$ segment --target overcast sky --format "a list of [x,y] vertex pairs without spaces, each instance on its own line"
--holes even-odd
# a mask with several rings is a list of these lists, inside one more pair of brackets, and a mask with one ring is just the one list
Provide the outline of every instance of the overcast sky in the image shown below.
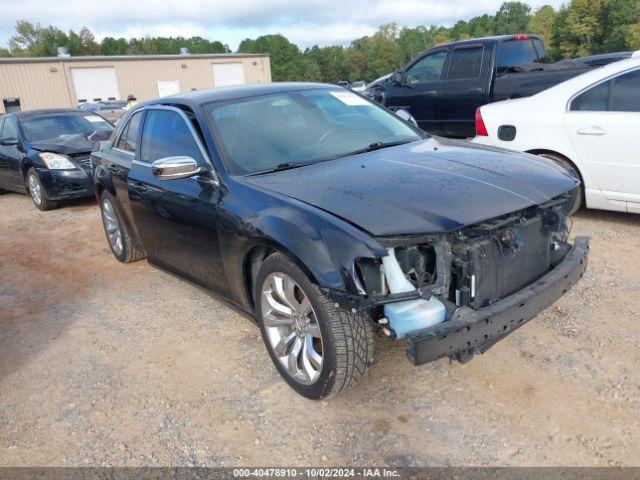
[[[105,36],[124,37],[197,35],[222,41],[235,50],[242,39],[269,33],[281,33],[303,48],[310,45],[345,44],[354,39],[374,32],[380,24],[395,22],[402,26],[431,25],[451,25],[460,19],[468,19],[485,13],[494,14],[503,0],[260,0],[171,0],[167,1],[137,0],[0,0],[0,45],[5,45],[12,33],[16,20],[23,19],[48,25],[52,24],[66,31],[70,29],[77,31],[84,25],[90,28],[99,40]],[[558,7],[562,0],[529,0],[534,9],[546,3]]]

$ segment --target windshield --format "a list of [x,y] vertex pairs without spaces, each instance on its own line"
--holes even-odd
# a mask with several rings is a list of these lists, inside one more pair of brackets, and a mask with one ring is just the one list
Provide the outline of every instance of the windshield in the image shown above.
[[233,174],[249,174],[266,171],[280,167],[303,165],[327,160],[365,149],[375,143],[378,149],[385,144],[408,143],[422,138],[416,131],[392,114],[349,91],[324,89],[280,93],[229,102],[222,105],[211,104],[206,108],[208,116],[212,119],[223,149],[228,169]]
[[23,132],[27,140],[31,142],[37,142],[47,140],[52,140],[67,136],[76,135],[80,135],[87,137],[98,130],[107,130],[111,131],[114,127],[109,122],[97,115],[89,113],[84,114],[74,113],[64,113],[30,117],[25,118],[21,120],[21,124]]

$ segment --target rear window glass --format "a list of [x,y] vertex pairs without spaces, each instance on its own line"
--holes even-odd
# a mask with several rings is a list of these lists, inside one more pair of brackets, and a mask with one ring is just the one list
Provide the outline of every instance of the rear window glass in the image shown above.
[[461,48],[454,50],[451,59],[447,79],[451,80],[456,79],[470,79],[479,78],[481,70],[483,58],[483,46],[476,46],[478,47]]
[[538,62],[538,55],[536,50],[534,47],[532,40],[511,40],[499,44],[496,55],[496,66],[499,72],[507,69],[511,67],[520,65],[524,63],[534,62]]
[[628,112],[640,112],[640,69],[632,72],[616,77],[613,83],[611,95],[611,111]]
[[610,82],[605,82],[589,89],[578,96],[572,101],[570,111],[608,111],[608,105]]

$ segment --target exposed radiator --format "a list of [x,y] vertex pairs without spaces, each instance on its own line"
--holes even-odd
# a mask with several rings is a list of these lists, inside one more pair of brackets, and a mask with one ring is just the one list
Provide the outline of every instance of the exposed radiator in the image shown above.
[[534,218],[523,225],[507,227],[490,235],[469,239],[455,246],[460,260],[466,260],[466,278],[459,279],[459,286],[468,286],[466,293],[469,298],[469,305],[474,308],[482,308],[517,291],[541,277],[549,271],[551,262],[551,232],[546,228],[541,218]]

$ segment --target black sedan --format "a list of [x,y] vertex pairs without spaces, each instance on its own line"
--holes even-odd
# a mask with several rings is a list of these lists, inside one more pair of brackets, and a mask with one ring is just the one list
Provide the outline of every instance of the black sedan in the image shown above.
[[579,205],[580,182],[566,169],[547,159],[429,136],[376,104],[340,87],[320,84],[275,84],[221,89],[164,98],[137,106],[124,116],[111,142],[104,142],[92,156],[96,192],[109,245],[117,260],[131,262],[147,257],[150,262],[222,296],[255,318],[274,364],[287,383],[304,396],[317,400],[354,386],[373,360],[374,332],[407,341],[409,359],[416,365],[444,357],[465,361],[486,350],[562,296],[582,275],[587,265],[588,241],[582,237],[569,244],[567,218]]
[[55,208],[60,200],[93,195],[89,155],[98,141],[107,139],[113,132],[113,125],[95,113],[72,109],[48,109],[7,114],[0,117],[0,189],[29,194],[38,208],[44,210]]

